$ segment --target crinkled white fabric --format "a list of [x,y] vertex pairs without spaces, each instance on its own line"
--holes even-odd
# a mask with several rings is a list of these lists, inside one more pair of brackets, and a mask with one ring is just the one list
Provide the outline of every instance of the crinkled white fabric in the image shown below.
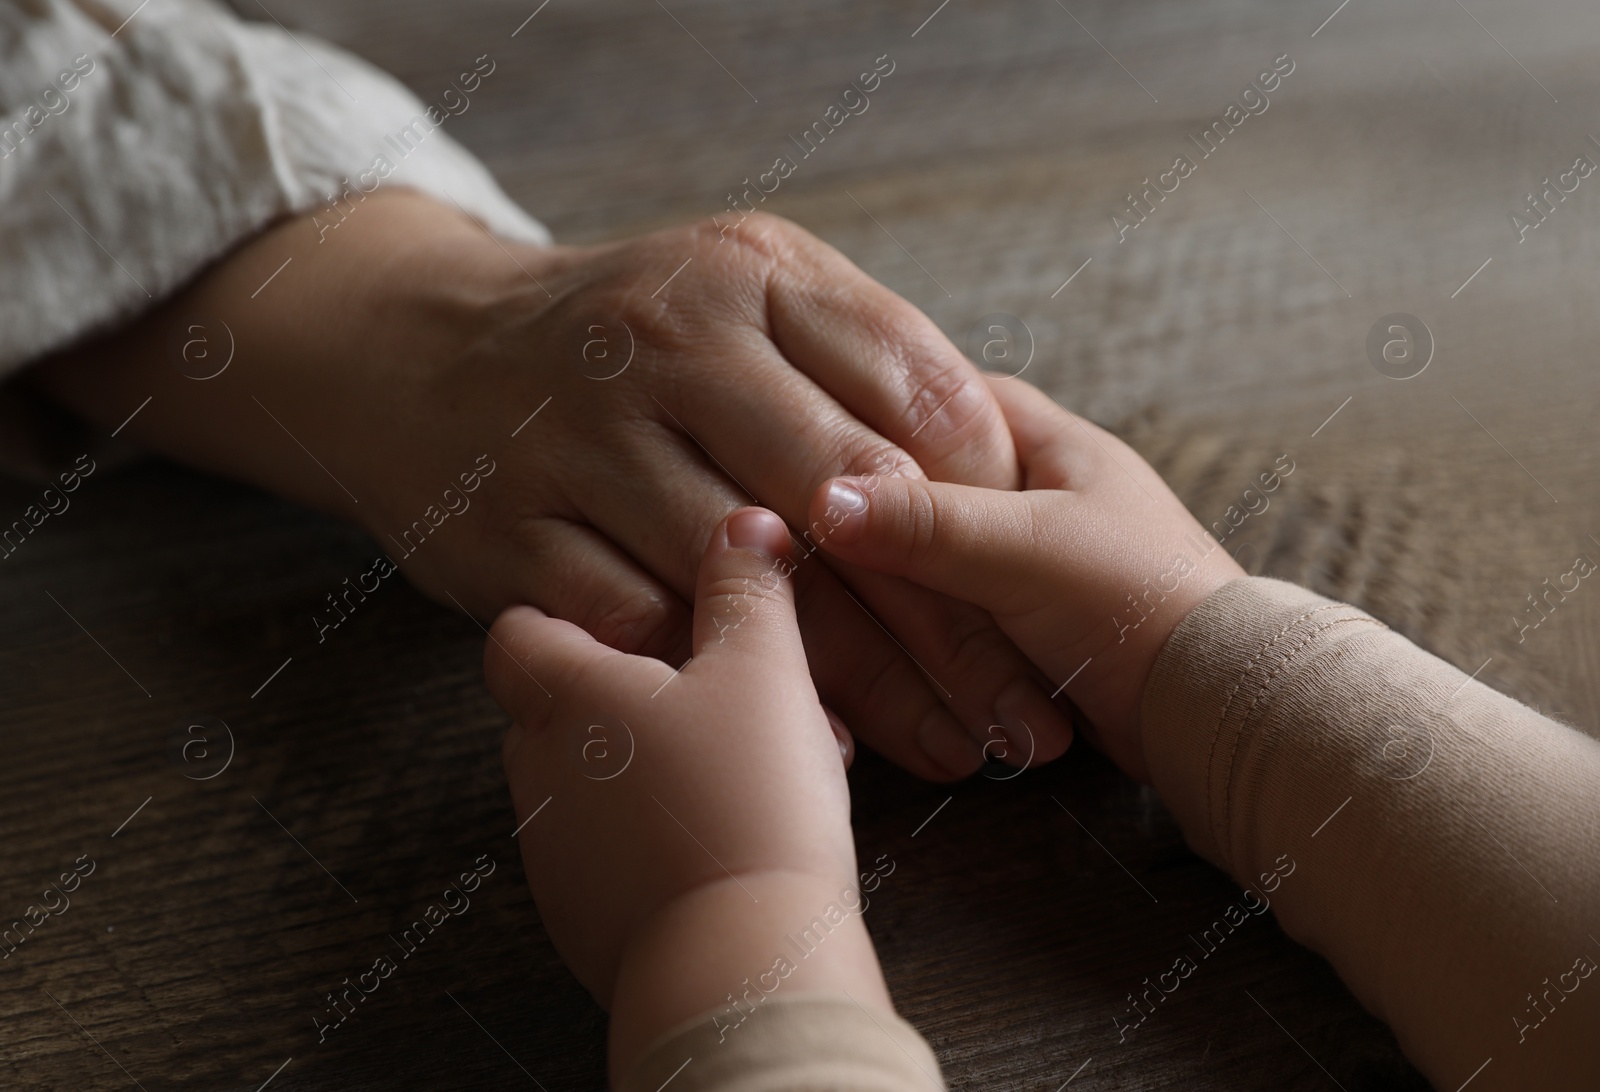
[[[505,196],[480,162],[427,119],[426,107],[389,76],[346,52],[272,23],[247,22],[204,0],[58,0],[0,0],[0,377],[94,330],[128,320],[180,286],[207,264],[278,217],[323,206],[385,154],[395,167],[381,185],[403,186],[456,202],[491,231],[508,239],[547,244],[549,233]],[[421,118],[425,139],[408,139],[404,157],[390,138]]]

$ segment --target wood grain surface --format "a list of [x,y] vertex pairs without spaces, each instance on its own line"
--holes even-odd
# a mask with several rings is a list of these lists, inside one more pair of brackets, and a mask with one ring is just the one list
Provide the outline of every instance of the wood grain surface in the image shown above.
[[[1600,178],[1584,183],[1521,240],[1509,214],[1600,135],[1600,10],[1571,0],[1421,0],[1403,5],[1327,0],[1055,0],[763,3],[706,0],[474,3],[275,0],[273,16],[360,53],[432,101],[461,67],[486,52],[498,67],[450,129],[564,242],[616,238],[713,214],[882,54],[894,58],[893,76],[767,200],[921,307],[961,346],[986,314],[1014,315],[1033,347],[1025,377],[1130,438],[1208,524],[1281,454],[1297,469],[1232,540],[1246,566],[1358,603],[1463,669],[1596,735],[1600,719],[1600,592],[1581,593],[1523,642],[1513,621],[1541,581],[1600,551],[1600,499],[1593,484]],[[360,533],[241,487],[155,462],[93,477],[21,552],[0,564],[0,920],[19,915],[75,859],[96,862],[67,908],[0,963],[0,1087],[91,1089],[603,1089],[604,1016],[559,963],[527,893],[498,755],[504,719],[481,686],[478,626],[394,580],[320,645],[310,618],[324,596],[378,553]],[[931,1040],[953,1089],[1381,1089],[1426,1087],[1383,1026],[1362,1011],[1325,964],[1260,917],[1236,934],[1130,1042],[1120,1043],[1111,1018],[1239,894],[1230,880],[1192,855],[1159,800],[1081,747],[1050,768],[942,789],[864,755],[852,775],[859,855],[895,861],[867,917],[900,1009]],[[1425,322],[1437,347],[1426,371],[1405,381],[1379,374],[1365,348],[1370,328],[1393,312]],[[466,908],[402,961],[392,938],[485,853],[495,867]],[[1190,141],[1284,54],[1295,70],[1208,158]],[[313,1029],[333,989],[387,954],[400,968],[324,1043]],[[1182,154],[1195,166],[1121,242],[1111,216]],[[205,781],[219,754],[177,753],[197,717],[226,722],[232,762]],[[0,511],[31,504],[29,488],[5,484]]]

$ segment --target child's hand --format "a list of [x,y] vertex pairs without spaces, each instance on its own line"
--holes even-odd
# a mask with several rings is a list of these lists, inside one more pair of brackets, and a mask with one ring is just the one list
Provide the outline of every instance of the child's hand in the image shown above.
[[[865,1003],[890,1006],[861,916],[843,749],[812,685],[795,620],[787,527],[770,511],[742,508],[715,530],[700,568],[693,623],[693,659],[681,670],[601,645],[578,627],[528,607],[510,608],[494,623],[484,668],[493,694],[516,718],[504,748],[526,871],[546,929],[575,975],[612,1013],[612,1074],[619,1079],[653,1037],[752,988],[757,998],[773,990],[846,989]],[[782,939],[803,929],[831,903],[850,914],[807,958],[798,956]],[[780,953],[794,962],[786,973],[772,973]]]
[[1246,573],[1202,528],[1141,456],[1111,434],[1057,406],[1046,394],[1020,381],[991,379],[991,387],[1003,407],[1025,474],[1023,493],[933,482],[883,478],[837,478],[820,488],[811,502],[811,537],[842,560],[899,576],[987,608],[1015,643],[1072,698],[1094,729],[1097,744],[1131,776],[1148,781],[1140,734],[1139,710],[1144,683],[1167,638],[1188,612],[1221,585]]

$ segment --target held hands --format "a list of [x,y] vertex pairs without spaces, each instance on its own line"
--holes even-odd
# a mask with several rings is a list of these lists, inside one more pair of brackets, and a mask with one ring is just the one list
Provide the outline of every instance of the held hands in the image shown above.
[[[782,940],[832,904],[861,905],[844,769],[845,738],[817,699],[795,622],[789,533],[781,518],[760,509],[741,509],[714,530],[699,571],[693,618],[692,659],[678,672],[660,661],[614,650],[574,625],[529,607],[511,607],[495,622],[484,663],[491,690],[516,719],[504,748],[527,874],[551,940],[579,979],[612,1012],[611,1059],[614,1080],[627,1072],[653,1039],[686,1019],[770,992],[845,991],[862,1003],[891,1008],[870,938],[857,914],[802,959],[791,960]],[[875,476],[825,482],[812,501],[808,537],[835,556],[952,596],[987,612],[1047,676],[1071,681],[1065,688],[1093,724],[1097,744],[1132,776],[1147,779],[1137,714],[1144,681],[1172,629],[1202,598],[1243,572],[1202,530],[1151,468],[1124,444],[1020,382],[992,381],[1024,469],[1024,492]]]
[[[778,218],[754,214],[723,239],[709,221],[597,247],[542,247],[499,242],[453,207],[401,189],[375,192],[325,240],[308,216],[286,220],[257,236],[133,326],[37,369],[43,389],[110,429],[147,401],[124,435],[185,461],[242,479],[362,524],[399,565],[402,575],[443,604],[486,619],[519,602],[576,623],[614,647],[679,662],[689,653],[689,611],[698,563],[714,528],[736,507],[760,502],[800,528],[813,490],[837,474],[895,474],[1014,489],[1018,469],[1001,414],[980,375],[925,316],[813,236]],[[949,781],[977,769],[990,726],[1012,716],[1033,726],[1040,760],[1064,751],[1071,733],[1033,667],[978,607],[815,553],[795,573],[802,631],[820,695],[874,748],[919,776]],[[199,316],[238,350],[223,373],[198,383],[173,366],[169,338]],[[488,480],[468,496],[463,472]]]
[[[710,529],[740,504],[763,503],[798,528],[813,489],[840,472],[934,477],[998,488],[1015,488],[1017,465],[1004,422],[981,376],[924,316],[814,237],[774,217],[753,216],[725,239],[702,224],[603,247],[519,249],[519,259],[552,295],[524,280],[518,303],[441,378],[430,404],[447,406],[436,448],[446,449],[492,420],[516,424],[507,402],[531,409],[552,394],[551,403],[504,454],[481,540],[432,556],[419,552],[412,575],[426,588],[451,588],[473,612],[490,615],[512,602],[529,602],[576,623],[608,645],[680,663],[687,650],[687,606]],[[919,776],[948,781],[977,769],[991,723],[1029,722],[1040,760],[1065,751],[1071,730],[1032,667],[980,609],[891,576],[855,569],[821,555],[804,558],[796,574],[802,632],[818,689],[864,741]]]
[[1140,704],[1145,680],[1176,625],[1211,592],[1246,573],[1201,527],[1144,459],[1114,436],[1057,406],[1046,394],[1017,380],[989,380],[1010,427],[1025,479],[1022,493],[922,480],[837,478],[816,491],[810,510],[823,550],[855,565],[895,575],[984,608],[1026,655],[1070,696],[1091,724],[1095,743],[1129,775],[1148,782],[1140,732]]
[[[699,570],[693,621],[693,658],[679,672],[657,660],[613,650],[574,625],[528,607],[511,607],[496,622],[485,651],[485,670],[493,695],[516,719],[503,748],[527,875],[549,935],[576,976],[612,1013],[612,1067],[619,1078],[650,1039],[679,1022],[724,1004],[759,979],[760,991],[847,990],[860,1001],[890,1007],[874,953],[859,916],[851,917],[804,959],[792,953],[782,938],[805,928],[826,905],[860,900],[842,748],[812,685],[795,619],[788,530],[774,513],[747,507],[716,527]],[[790,962],[775,970],[774,956],[785,952]]]

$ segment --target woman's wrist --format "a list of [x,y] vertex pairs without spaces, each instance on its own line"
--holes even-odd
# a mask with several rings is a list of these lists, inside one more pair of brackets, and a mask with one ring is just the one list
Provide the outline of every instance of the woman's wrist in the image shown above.
[[765,871],[725,878],[697,886],[658,908],[635,930],[623,954],[611,998],[610,1064],[614,1082],[625,1078],[655,1040],[685,1022],[711,1013],[723,1041],[768,1000],[821,992],[846,993],[865,1007],[894,1011],[863,916],[869,900],[850,879],[786,871]]
[[[482,334],[485,323],[521,290],[539,291],[498,244],[459,212],[411,191],[376,194],[348,216],[338,233],[319,233],[308,215],[285,220],[245,243],[160,306],[116,334],[62,353],[35,369],[35,383],[68,408],[110,429],[148,400],[123,433],[142,445],[360,523],[376,534],[377,510],[392,506],[399,519],[408,486],[423,496],[432,482],[412,482],[405,455],[427,448],[414,438],[428,423],[426,398],[463,347]],[[179,345],[202,338],[212,360],[228,365],[202,382],[179,369]],[[515,248],[526,265],[530,248]]]

